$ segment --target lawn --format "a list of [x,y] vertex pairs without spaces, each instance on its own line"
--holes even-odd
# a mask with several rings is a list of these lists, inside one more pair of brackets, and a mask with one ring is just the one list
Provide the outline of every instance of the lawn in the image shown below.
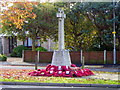
[[[92,79],[88,78],[90,79],[77,78],[73,77],[75,78],[60,77],[50,77],[34,76],[28,76],[27,72],[28,73],[32,71],[34,70],[28,70],[18,69],[20,70],[16,69],[0,69],[0,81],[3,82],[1,81],[10,82],[32,82],[47,83],[71,83],[86,84],[120,84],[120,80],[112,80],[96,79]],[[99,72],[94,72],[95,74]]]

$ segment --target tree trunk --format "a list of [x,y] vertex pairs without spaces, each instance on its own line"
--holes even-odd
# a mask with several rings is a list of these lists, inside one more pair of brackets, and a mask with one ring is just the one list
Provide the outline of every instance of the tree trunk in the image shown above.
[[32,51],[35,51],[35,44],[36,46],[35,42],[35,38],[32,38]]

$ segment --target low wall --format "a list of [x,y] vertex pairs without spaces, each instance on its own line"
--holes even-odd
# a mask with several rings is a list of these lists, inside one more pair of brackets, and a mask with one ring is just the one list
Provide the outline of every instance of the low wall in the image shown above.
[[[86,50],[84,53],[83,51],[83,55],[85,58],[85,64],[104,64],[104,52],[102,51],[89,51],[87,52]],[[39,52],[39,63],[51,63],[52,60],[53,52]],[[37,58],[37,52],[35,51],[30,51],[26,50],[28,51],[24,51],[23,60],[25,62],[35,62],[35,61]],[[81,56],[80,58],[80,52],[76,51],[72,51],[70,52],[71,62],[74,63],[81,63],[80,60]],[[113,52],[111,51],[107,51],[106,56],[106,64],[113,64]],[[117,51],[116,56],[117,64],[120,64],[120,51]]]

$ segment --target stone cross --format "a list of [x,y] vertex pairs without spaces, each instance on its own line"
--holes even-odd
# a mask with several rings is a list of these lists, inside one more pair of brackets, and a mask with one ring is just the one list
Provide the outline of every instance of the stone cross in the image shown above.
[[58,50],[56,51],[54,51],[52,59],[52,64],[50,65],[63,66],[70,66],[71,65],[71,61],[69,51],[65,50],[64,47],[64,18],[66,18],[66,15],[65,15],[63,10],[61,9],[57,10],[59,11],[57,14],[58,20],[59,18],[58,23]]
[[66,14],[63,13],[65,12],[61,9],[58,9],[57,17],[59,18],[58,25],[58,50],[60,51],[64,50],[64,18],[66,18]]

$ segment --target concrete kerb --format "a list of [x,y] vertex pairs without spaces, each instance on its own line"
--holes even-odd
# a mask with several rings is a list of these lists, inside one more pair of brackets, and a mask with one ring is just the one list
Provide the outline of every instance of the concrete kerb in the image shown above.
[[75,84],[69,83],[65,83],[65,86],[68,87],[91,87],[91,84]]
[[38,86],[56,86],[69,87],[99,87],[112,88],[120,88],[120,85],[116,85],[102,84],[79,84],[65,83],[36,83],[30,82],[32,83],[26,82],[0,82],[1,85],[25,85]]
[[115,88],[120,88],[120,85],[114,85],[102,84],[91,84],[91,87],[102,87]]

